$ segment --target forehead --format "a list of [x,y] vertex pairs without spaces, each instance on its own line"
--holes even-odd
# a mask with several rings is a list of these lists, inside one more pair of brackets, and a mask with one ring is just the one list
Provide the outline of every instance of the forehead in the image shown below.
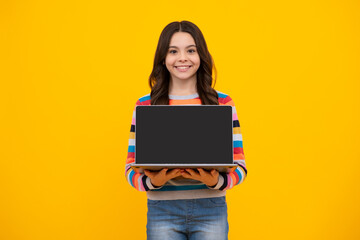
[[195,42],[193,38],[189,33],[183,32],[178,32],[174,33],[170,41],[169,47],[170,46],[185,47],[189,45],[195,45]]

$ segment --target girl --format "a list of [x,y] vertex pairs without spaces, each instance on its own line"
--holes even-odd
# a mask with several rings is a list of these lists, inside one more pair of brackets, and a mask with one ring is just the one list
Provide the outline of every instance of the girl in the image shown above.
[[147,236],[149,240],[166,239],[176,240],[185,239],[197,240],[198,239],[215,240],[227,239],[228,234],[227,205],[225,198],[226,191],[244,180],[247,174],[242,145],[242,137],[235,107],[231,97],[212,88],[212,72],[215,68],[202,33],[196,25],[187,21],[169,23],[163,30],[160,36],[155,55],[153,69],[149,79],[151,93],[138,99],[135,105],[184,105],[188,104],[209,105],[231,105],[233,109],[233,139],[234,163],[239,164],[235,170],[229,173],[220,173],[216,170],[208,171],[200,168],[196,171],[191,169],[175,169],[171,170],[165,169],[155,172],[145,170],[143,174],[134,171],[129,164],[134,162],[135,138],[135,111],[133,115],[125,173],[128,182],[139,191],[146,191],[148,199],[147,228]]

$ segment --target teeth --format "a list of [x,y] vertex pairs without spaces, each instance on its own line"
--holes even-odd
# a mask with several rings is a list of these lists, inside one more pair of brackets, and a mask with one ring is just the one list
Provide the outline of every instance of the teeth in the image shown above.
[[186,69],[190,67],[188,66],[186,67],[176,67],[180,69]]

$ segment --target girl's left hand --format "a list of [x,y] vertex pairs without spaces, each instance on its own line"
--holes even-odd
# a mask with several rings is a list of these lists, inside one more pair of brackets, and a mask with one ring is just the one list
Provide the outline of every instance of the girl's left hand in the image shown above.
[[219,172],[213,168],[210,172],[205,170],[201,168],[197,168],[198,172],[197,172],[192,169],[183,169],[181,170],[181,174],[184,178],[188,178],[200,181],[207,185],[208,186],[213,186],[217,184],[218,182]]

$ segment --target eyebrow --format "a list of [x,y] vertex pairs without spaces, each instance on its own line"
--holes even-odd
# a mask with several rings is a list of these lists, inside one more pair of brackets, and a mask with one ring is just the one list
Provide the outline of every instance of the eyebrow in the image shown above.
[[[196,45],[195,45],[189,45],[185,48],[196,47]],[[177,48],[178,50],[178,47],[176,46],[169,46],[169,48]]]

